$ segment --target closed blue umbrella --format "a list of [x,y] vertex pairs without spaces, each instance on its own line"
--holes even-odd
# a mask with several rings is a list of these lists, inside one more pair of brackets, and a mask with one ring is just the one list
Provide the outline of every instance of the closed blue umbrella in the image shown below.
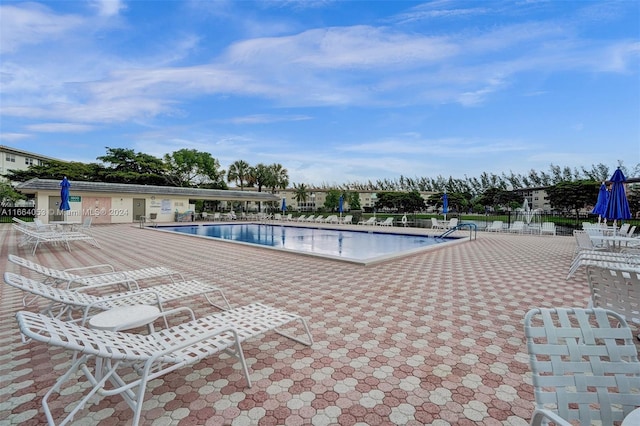
[[620,220],[629,219],[631,218],[631,214],[625,190],[624,183],[626,179],[619,167],[614,173],[610,180],[612,182],[611,189],[604,217],[607,219],[611,219],[615,221]]
[[446,191],[443,195],[443,208],[444,220],[446,220],[446,215],[448,212],[448,197],[446,193]]
[[343,212],[343,198],[342,194],[339,198],[339,204],[338,209],[341,216]]
[[598,224],[601,220],[605,215],[606,211],[609,197],[609,193],[604,182],[603,182],[600,187],[596,204],[592,210],[592,214],[598,214]]
[[281,209],[283,213],[284,214],[286,210],[286,198],[283,198],[282,201]]
[[69,203],[69,189],[71,185],[66,176],[65,176],[61,182],[60,183],[61,190],[60,195],[61,193],[61,199],[60,210],[63,211],[67,211],[71,210]]

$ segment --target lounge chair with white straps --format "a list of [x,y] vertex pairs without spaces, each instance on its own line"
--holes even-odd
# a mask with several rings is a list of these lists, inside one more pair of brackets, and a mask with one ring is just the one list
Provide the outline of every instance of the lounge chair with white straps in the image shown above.
[[614,311],[597,308],[591,309],[539,308],[530,310],[524,317],[524,327],[535,400],[535,407],[530,424],[534,426],[545,425],[550,421],[559,426],[570,426],[574,424],[590,425],[595,424],[607,425],[620,424],[624,418],[637,408],[640,399],[640,363],[631,330],[623,317]]
[[[66,316],[71,320],[80,321],[83,325],[93,314],[118,307],[137,305],[156,305],[161,313],[164,308],[164,304],[168,302],[196,296],[204,296],[210,304],[221,309],[231,308],[222,290],[215,286],[192,280],[153,286],[145,289],[112,294],[96,295],[77,290],[60,289],[11,272],[4,272],[4,279],[5,283],[35,296],[39,296],[52,302],[41,312],[55,318],[61,318]],[[224,307],[213,302],[210,294],[217,294],[223,299]],[[73,316],[76,312],[82,312],[80,319]]]
[[632,254],[594,250],[582,250],[577,255],[572,262],[567,278],[569,280],[581,266],[589,267],[590,266],[596,266],[618,268],[627,269],[625,268],[640,270],[640,256],[636,254]]
[[72,268],[62,270],[51,268],[12,254],[8,254],[8,260],[13,263],[31,271],[36,272],[47,278],[42,282],[54,285],[65,284],[67,289],[83,286],[97,287],[101,286],[119,284],[125,284],[129,290],[139,289],[138,281],[157,278],[165,278],[173,282],[185,280],[182,274],[165,267],[158,266],[154,267],[148,267],[131,270],[117,271],[113,265],[107,264],[101,264],[82,267]]
[[[313,341],[305,318],[260,304],[252,304],[198,319],[145,335],[103,330],[96,330],[36,313],[22,311],[17,313],[16,317],[20,330],[24,337],[55,347],[60,347],[74,352],[76,356],[70,367],[43,396],[42,405],[49,425],[56,424],[48,402],[54,393],[72,393],[84,389],[85,393],[73,407],[68,407],[66,416],[60,424],[67,424],[80,412],[90,399],[97,395],[102,396],[121,395],[133,411],[132,425],[136,426],[140,423],[147,383],[188,365],[193,365],[208,357],[225,351],[238,359],[247,385],[252,385],[240,343],[268,332],[273,331],[306,345],[312,345]],[[298,322],[307,336],[304,340],[279,331],[280,328],[294,326]],[[65,386],[68,381],[81,378],[77,371],[82,372],[90,386]]]
[[64,245],[68,251],[72,251],[69,242],[84,241],[100,249],[98,241],[92,235],[77,231],[59,231],[47,228],[43,228],[24,226],[20,224],[14,223],[13,228],[23,235],[18,246],[24,246],[29,244],[33,245],[32,253],[34,255],[39,245],[45,243],[55,245]]

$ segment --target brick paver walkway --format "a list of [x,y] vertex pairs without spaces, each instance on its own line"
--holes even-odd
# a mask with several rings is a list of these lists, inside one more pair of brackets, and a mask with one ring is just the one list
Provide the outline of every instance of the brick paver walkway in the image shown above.
[[[528,309],[539,306],[585,306],[588,294],[584,271],[579,271],[569,282],[565,278],[576,246],[573,237],[562,237],[479,233],[476,240],[365,267],[348,263],[141,229],[128,225],[110,225],[93,227],[102,249],[75,242],[70,253],[59,247],[41,247],[33,257],[27,249],[18,248],[15,233],[8,225],[0,229],[3,270],[27,274],[5,260],[10,252],[53,267],[65,268],[108,262],[123,270],[149,265],[164,265],[183,272],[189,278],[220,285],[233,306],[260,302],[306,316],[316,343],[309,348],[273,333],[243,343],[254,386],[247,389],[237,362],[228,356],[213,357],[149,383],[142,423],[149,425],[222,425],[355,425],[527,425],[534,405],[521,320]],[[13,316],[21,307],[21,293],[5,284],[0,287],[0,424],[45,424],[41,398],[68,366],[72,354],[37,343],[22,344]],[[99,398],[77,416],[77,424],[105,425],[126,424],[133,413],[119,396]],[[75,385],[50,402],[58,419],[78,396]],[[203,299],[189,302],[199,316],[215,311]]]

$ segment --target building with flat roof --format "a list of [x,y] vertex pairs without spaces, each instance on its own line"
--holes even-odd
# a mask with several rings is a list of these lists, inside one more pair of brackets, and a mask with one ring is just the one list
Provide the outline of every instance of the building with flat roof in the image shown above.
[[63,212],[59,210],[61,200],[60,195],[60,181],[56,180],[36,178],[16,185],[16,190],[33,197],[35,204],[35,216],[40,218],[44,223],[61,220],[81,223],[85,217],[91,216],[93,224],[118,223],[131,223],[155,213],[157,222],[174,222],[177,214],[182,215],[195,210],[192,200],[211,200],[227,202],[266,203],[280,203],[280,198],[276,195],[264,192],[222,190],[161,186],[71,181],[69,202],[71,210]]

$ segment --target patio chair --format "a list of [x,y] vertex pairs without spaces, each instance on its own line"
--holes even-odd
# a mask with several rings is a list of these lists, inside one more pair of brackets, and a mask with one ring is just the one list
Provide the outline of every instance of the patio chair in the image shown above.
[[77,231],[85,233],[92,235],[92,231],[91,227],[93,218],[90,216],[86,216],[81,224],[75,225],[72,227],[72,231]]
[[358,225],[375,225],[376,221],[376,218],[374,217],[370,217],[369,219],[365,220],[364,219],[359,221],[357,224]]
[[345,215],[340,221],[341,224],[352,224],[353,216],[351,215]]
[[[4,279],[5,283],[35,296],[39,296],[51,302],[42,312],[54,318],[60,318],[67,316],[69,320],[80,321],[83,325],[95,311],[104,311],[117,307],[137,305],[155,305],[162,313],[164,304],[168,302],[201,295],[205,297],[210,304],[220,309],[230,309],[229,304],[221,289],[212,285],[202,283],[194,280],[158,285],[144,289],[112,294],[98,295],[90,294],[77,290],[60,289],[11,272],[4,272]],[[224,307],[214,303],[210,296],[211,292],[218,294],[224,302]],[[73,316],[76,312],[82,312],[80,319]]]
[[[636,324],[640,324],[640,267],[627,266],[621,265],[593,265],[587,267],[587,279],[589,286],[591,297],[591,302],[594,307],[599,307],[612,310],[616,312],[627,320]],[[640,404],[640,395],[638,403]]]
[[554,222],[544,222],[541,224],[540,233],[541,235],[546,234],[556,235],[556,227]]
[[393,226],[393,222],[394,218],[392,217],[387,217],[385,220],[377,222],[376,225],[383,226]]
[[503,230],[503,221],[493,221],[488,227],[487,225],[486,231],[493,232],[502,232]]
[[306,221],[306,215],[301,215],[296,218],[297,223],[298,222],[302,222]]
[[458,224],[458,218],[451,218],[447,224],[445,226],[446,229],[451,229],[455,228]]
[[431,229],[445,229],[444,225],[443,225],[437,220],[439,219],[431,217]]
[[574,237],[576,240],[577,246],[575,252],[576,257],[581,251],[592,251],[596,250],[601,251],[609,251],[609,247],[605,245],[595,245],[593,241],[590,236],[589,231],[583,230],[574,230],[573,233]]
[[509,228],[508,231],[514,233],[512,232],[519,233],[523,233],[525,229],[525,225],[524,221],[514,221]]
[[535,408],[530,425],[543,425],[550,421],[560,426],[569,426],[578,420],[583,425],[597,424],[612,425],[615,421],[620,422],[639,405],[640,392],[640,364],[631,331],[623,317],[615,312],[599,308],[591,309],[571,309],[561,308],[549,309],[537,308],[529,311],[523,319],[535,398]]
[[36,272],[46,277],[43,283],[54,285],[66,283],[66,288],[70,289],[76,286],[98,287],[112,285],[125,285],[130,290],[135,289],[139,289],[139,281],[144,280],[160,278],[166,278],[173,282],[180,281],[185,281],[184,276],[180,273],[165,267],[148,267],[131,270],[117,271],[113,265],[107,264],[100,264],[82,267],[72,268],[61,270],[48,267],[24,258],[9,253],[8,258],[10,262],[34,272]]
[[[303,317],[260,304],[252,304],[187,322],[146,335],[91,329],[31,312],[17,312],[16,317],[20,330],[24,337],[52,346],[74,351],[77,355],[68,370],[61,375],[52,388],[47,391],[42,400],[42,406],[49,424],[56,424],[48,402],[54,393],[82,393],[74,407],[68,407],[61,425],[70,422],[95,395],[104,396],[121,395],[133,411],[132,426],[138,426],[142,412],[147,383],[188,365],[194,365],[206,358],[224,351],[239,359],[244,378],[248,387],[252,385],[241,345],[245,341],[271,331],[275,331],[297,342],[310,346],[313,342],[307,323]],[[300,323],[306,335],[305,340],[277,331],[281,327],[294,325]],[[66,383],[82,379],[83,374],[89,386],[77,386]]]
[[322,222],[327,223],[337,223],[338,221],[338,216],[336,215],[328,215],[326,218],[322,219]]
[[630,224],[629,223],[625,223],[620,226],[621,227],[617,230],[616,234],[624,236],[627,236],[628,233],[630,228]]

